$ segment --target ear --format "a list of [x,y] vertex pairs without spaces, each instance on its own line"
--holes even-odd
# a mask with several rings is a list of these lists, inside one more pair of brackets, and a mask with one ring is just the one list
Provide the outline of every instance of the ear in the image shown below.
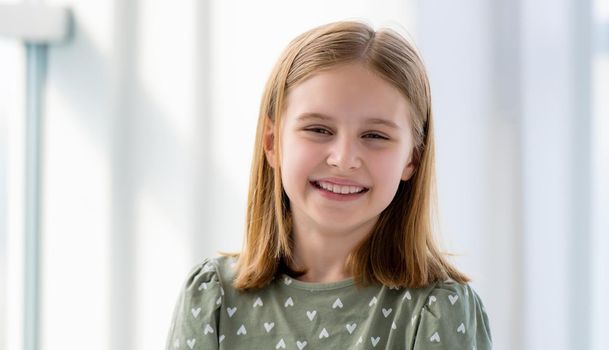
[[416,152],[414,149],[413,151],[408,162],[404,168],[402,173],[401,180],[406,181],[410,180],[410,179],[414,174],[415,171],[418,166],[418,157],[416,156]]
[[273,121],[269,118],[267,118],[264,131],[263,138],[263,146],[265,154],[267,161],[271,167],[271,168],[275,168],[276,151],[274,145],[274,125]]

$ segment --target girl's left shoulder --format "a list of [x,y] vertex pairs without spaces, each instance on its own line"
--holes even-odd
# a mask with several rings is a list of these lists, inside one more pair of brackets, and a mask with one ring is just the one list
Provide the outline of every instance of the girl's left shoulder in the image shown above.
[[431,345],[438,345],[442,344],[453,349],[474,349],[483,350],[492,348],[492,340],[488,316],[482,300],[476,291],[468,284],[461,284],[451,280],[439,282],[430,289],[424,304],[420,311],[419,316],[417,338],[415,342],[415,349],[426,349]]
[[[439,301],[439,303],[435,305],[440,308],[442,307],[451,309],[458,308],[464,308],[469,309],[473,307],[480,307],[481,311],[486,312],[486,310],[478,293],[472,288],[470,284],[464,284],[456,282],[451,279],[441,282],[437,282],[434,287],[430,291],[428,301],[428,306],[433,305],[435,301]],[[431,299],[433,303],[429,303],[429,299]]]

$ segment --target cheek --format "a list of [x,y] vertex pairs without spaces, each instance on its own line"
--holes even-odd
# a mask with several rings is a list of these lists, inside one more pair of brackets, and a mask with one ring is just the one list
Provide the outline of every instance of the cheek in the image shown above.
[[297,142],[290,142],[287,139],[282,148],[282,157],[281,161],[282,173],[282,178],[284,182],[295,183],[299,183],[303,184],[305,179],[313,174],[314,167],[319,163],[321,152],[310,145]]
[[378,154],[373,158],[373,162],[369,164],[369,168],[375,179],[375,183],[382,183],[388,190],[393,191],[392,189],[394,186],[396,191],[400,182],[405,163],[404,157],[400,154],[392,153],[387,153],[385,154]]
[[376,171],[382,173],[389,177],[394,175],[400,169],[401,169],[404,162],[404,158],[401,153],[394,151],[389,152],[378,152],[373,155],[369,159],[374,165],[370,167],[378,170],[382,169],[382,171]]

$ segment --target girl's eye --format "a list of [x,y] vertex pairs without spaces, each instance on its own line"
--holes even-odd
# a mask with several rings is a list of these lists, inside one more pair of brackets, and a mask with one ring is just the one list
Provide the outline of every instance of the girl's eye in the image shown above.
[[371,133],[364,135],[364,137],[373,139],[388,140],[388,138],[382,135],[375,133]]
[[312,132],[326,135],[330,135],[331,133],[330,131],[324,128],[318,127],[312,127],[314,128],[309,128],[305,130],[310,131]]

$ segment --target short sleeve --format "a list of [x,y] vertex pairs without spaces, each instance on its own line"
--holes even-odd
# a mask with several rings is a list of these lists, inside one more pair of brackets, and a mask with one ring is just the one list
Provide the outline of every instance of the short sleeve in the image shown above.
[[214,350],[218,349],[218,337],[217,333],[219,317],[219,311],[222,304],[222,296],[223,292],[215,265],[211,260],[206,260],[192,269],[183,285],[174,309],[170,328],[166,342],[166,350]]
[[445,282],[437,285],[428,296],[421,310],[413,348],[417,350],[432,349],[450,349],[485,350],[492,349],[492,341],[488,317],[481,299],[469,285]]

